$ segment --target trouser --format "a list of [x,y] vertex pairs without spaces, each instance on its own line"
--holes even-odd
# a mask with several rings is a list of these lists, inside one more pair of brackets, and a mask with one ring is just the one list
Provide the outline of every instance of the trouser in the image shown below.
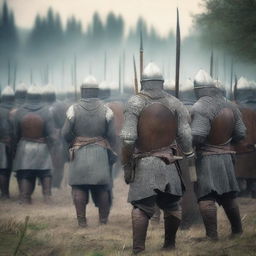
[[94,202],[96,207],[98,207],[99,211],[99,222],[102,224],[106,224],[108,220],[109,212],[110,214],[111,202],[111,193],[110,189],[108,185],[72,185],[72,192],[73,200],[76,210],[77,218],[79,226],[83,227],[86,226],[86,206],[89,201],[89,191],[90,191]]
[[243,232],[242,227],[239,209],[236,199],[236,192],[231,192],[220,195],[214,192],[213,192],[199,199],[199,206],[200,212],[202,216],[205,227],[207,237],[214,240],[218,239],[217,224],[217,208],[215,202],[216,202],[223,207],[231,225],[232,234],[240,234]]
[[20,192],[20,199],[22,203],[26,203],[30,204],[32,202],[32,198],[31,197],[34,191],[36,183],[36,178],[39,178],[42,188],[42,193],[44,197],[44,201],[47,203],[49,202],[51,194],[51,181],[52,179],[50,170],[21,170],[17,171],[17,178],[19,186]]
[[55,188],[60,188],[61,186],[62,178],[63,180],[64,165],[62,167],[54,168],[52,180],[52,186]]
[[175,240],[177,231],[180,224],[181,216],[181,210],[179,204],[180,197],[168,193],[164,193],[160,192],[156,196],[152,196],[144,199],[132,202],[133,207],[132,214],[133,241],[133,252],[136,254],[141,252],[145,250],[145,243],[148,225],[149,219],[154,215],[155,209],[155,205],[162,209],[164,214],[164,218],[165,238],[163,248],[166,249],[171,249],[175,248]]
[[11,172],[9,169],[0,169],[0,186],[1,198],[9,198],[10,194],[9,196],[9,187]]

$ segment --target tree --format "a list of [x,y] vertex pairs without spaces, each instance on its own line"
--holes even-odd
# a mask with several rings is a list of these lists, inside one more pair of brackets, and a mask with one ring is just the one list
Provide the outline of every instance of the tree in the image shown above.
[[255,45],[256,37],[256,0],[205,0],[204,2],[205,12],[195,16],[195,19],[197,27],[201,32],[203,41],[212,47],[217,47],[224,50],[245,60],[252,61],[256,61],[256,43]]
[[19,43],[15,22],[14,15],[12,11],[10,11],[6,2],[4,2],[2,9],[2,14],[0,17],[0,55],[2,60],[3,58],[3,61],[7,61],[6,60],[14,57],[17,52]]

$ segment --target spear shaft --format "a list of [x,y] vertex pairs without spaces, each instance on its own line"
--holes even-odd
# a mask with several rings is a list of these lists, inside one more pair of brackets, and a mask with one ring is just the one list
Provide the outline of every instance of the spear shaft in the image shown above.
[[133,59],[134,73],[134,82],[135,90],[135,94],[138,94],[139,90],[138,92],[138,83],[137,74],[136,65],[135,58],[133,55]]
[[179,84],[180,66],[180,42],[181,44],[180,33],[179,16],[179,11],[177,7],[177,20],[176,37],[176,68],[175,85],[175,94],[176,98],[179,98]]

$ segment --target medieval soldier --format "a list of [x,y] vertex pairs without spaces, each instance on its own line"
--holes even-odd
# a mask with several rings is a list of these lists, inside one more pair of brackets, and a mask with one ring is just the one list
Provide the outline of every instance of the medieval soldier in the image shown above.
[[64,141],[63,137],[61,135],[61,130],[64,124],[66,117],[66,113],[68,106],[64,101],[60,101],[56,100],[56,95],[54,87],[49,84],[44,88],[44,94],[43,98],[45,103],[49,110],[53,118],[55,130],[57,138],[57,141],[52,149],[53,162],[52,183],[53,188],[60,188],[63,177],[64,168],[64,164],[68,161],[68,149],[67,145]]
[[163,210],[164,214],[165,238],[163,248],[167,249],[171,249],[175,248],[175,243],[176,233],[180,224],[181,214],[179,201],[183,193],[184,188],[180,176],[179,166],[176,159],[182,159],[177,154],[177,142],[184,155],[189,157],[193,157],[191,130],[189,124],[189,114],[185,107],[180,101],[163,90],[163,84],[164,80],[160,69],[153,63],[149,63],[144,70],[142,77],[141,85],[143,89],[139,94],[130,98],[125,109],[125,120],[123,129],[121,135],[123,142],[122,161],[126,183],[130,185],[129,190],[128,201],[133,205],[132,214],[133,242],[133,252],[136,254],[145,250],[145,242],[149,219],[153,216],[156,204]]
[[70,166],[69,183],[72,187],[73,200],[75,205],[78,223],[79,227],[86,227],[87,223],[86,216],[86,205],[89,199],[89,192],[90,190],[95,205],[99,210],[99,221],[102,225],[107,223],[110,210],[112,197],[111,198],[112,183],[111,166],[114,162],[114,156],[111,149],[115,144],[115,134],[113,114],[112,110],[104,104],[98,98],[98,84],[96,80],[93,76],[88,76],[81,86],[81,100],[77,103],[70,106],[67,112],[66,120],[62,132],[63,136],[70,145]]
[[196,161],[197,175],[198,179],[196,185],[196,193],[198,198],[200,211],[204,222],[207,238],[214,240],[218,239],[217,226],[217,211],[215,202],[222,206],[230,222],[232,230],[232,234],[238,234],[242,233],[242,228],[239,209],[236,199],[236,194],[239,190],[234,171],[232,156],[234,152],[230,147],[230,142],[235,143],[244,138],[246,130],[239,111],[237,107],[225,99],[221,91],[216,86],[212,78],[204,71],[200,70],[197,74],[194,80],[194,86],[198,101],[193,105],[191,113],[192,115],[192,122],[191,126],[192,130],[193,142],[196,148],[197,157]]
[[15,154],[13,170],[17,173],[17,177],[20,181],[20,185],[21,203],[31,203],[31,196],[35,187],[36,178],[39,178],[42,186],[42,190],[45,202],[49,202],[51,194],[51,178],[52,162],[50,154],[50,149],[53,145],[55,141],[55,132],[52,117],[48,109],[44,105],[41,100],[42,95],[39,87],[31,86],[28,91],[26,103],[19,109],[15,115],[14,124],[14,148],[16,152]]
[[[13,128],[15,116],[18,110],[25,102],[26,101],[27,89],[26,85],[23,83],[21,83],[16,87],[15,92],[15,103],[13,108],[11,112],[10,113],[10,118]],[[20,184],[20,179],[16,176],[19,189],[19,193],[21,191]],[[21,198],[21,195],[20,196]]]
[[9,198],[9,184],[11,172],[12,154],[12,135],[13,131],[10,119],[10,113],[14,105],[14,93],[11,87],[7,86],[2,92],[0,108],[0,184],[1,198]]

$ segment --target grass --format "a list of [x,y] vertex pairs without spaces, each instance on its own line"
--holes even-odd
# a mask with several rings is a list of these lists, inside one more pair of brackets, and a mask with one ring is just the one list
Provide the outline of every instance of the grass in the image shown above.
[[[90,201],[87,211],[88,223],[88,228],[84,229],[77,228],[74,206],[72,204],[70,189],[68,186],[60,190],[53,191],[53,196],[54,204],[50,206],[44,204],[41,195],[40,187],[37,188],[33,197],[34,201],[33,205],[25,207],[17,203],[17,190],[15,180],[11,185],[12,199],[8,201],[0,201],[0,255],[5,256],[12,255],[19,238],[19,234],[24,222],[26,216],[30,216],[27,232],[21,247],[22,253],[17,255],[50,256],[126,256],[131,255],[132,243],[131,216],[130,218],[131,207],[126,201],[128,188],[119,176],[115,182],[114,197],[113,207],[111,213],[108,225],[98,225],[98,211]],[[221,208],[218,212],[220,241],[216,243],[206,241],[198,243],[195,238],[204,236],[204,229],[202,224],[197,224],[188,230],[179,230],[177,237],[177,250],[173,252],[165,252],[160,250],[163,242],[163,221],[157,226],[149,226],[146,243],[146,251],[140,255],[145,256],[172,256],[208,255],[221,256],[228,255],[232,256],[249,255],[256,255],[256,200],[252,199],[240,199],[241,213],[243,219],[244,233],[242,237],[231,240],[228,237],[230,232],[229,224]]]

